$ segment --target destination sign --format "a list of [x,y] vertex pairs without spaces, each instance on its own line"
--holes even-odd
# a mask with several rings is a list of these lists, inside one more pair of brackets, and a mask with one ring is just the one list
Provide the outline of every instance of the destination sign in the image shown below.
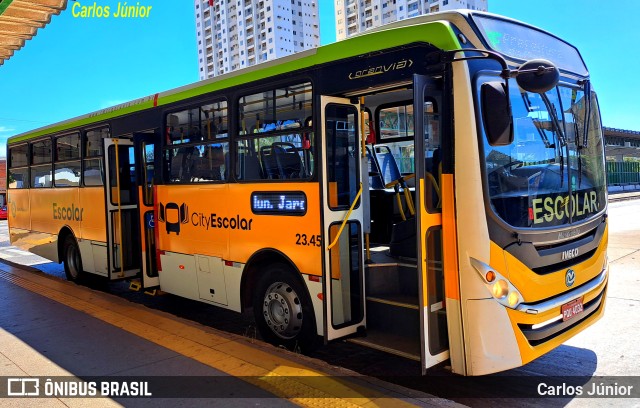
[[298,216],[306,214],[307,206],[307,199],[305,193],[300,191],[298,192],[254,192],[251,196],[251,209],[254,214],[289,215],[293,215]]

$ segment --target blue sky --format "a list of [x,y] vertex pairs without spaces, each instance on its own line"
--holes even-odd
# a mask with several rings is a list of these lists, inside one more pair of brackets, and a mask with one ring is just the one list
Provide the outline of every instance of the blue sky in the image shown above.
[[[77,18],[72,15],[73,0],[69,0],[69,7],[58,16],[0,68],[0,145],[9,136],[109,106],[193,82],[198,80],[197,53],[193,1],[139,0],[140,5],[152,6],[149,18]],[[605,2],[592,0],[539,0],[535,2],[506,0],[488,0],[489,11],[524,21],[552,32],[577,46],[590,69],[594,86],[599,95],[604,126],[640,131],[639,101],[640,83],[636,78],[640,57],[635,49],[640,37],[637,20],[640,10],[640,3],[636,0],[619,0],[614,8]],[[335,41],[333,1],[320,2],[321,44]],[[113,12],[118,1],[112,0],[95,0],[98,5],[111,6]],[[78,1],[90,6],[94,1]]]

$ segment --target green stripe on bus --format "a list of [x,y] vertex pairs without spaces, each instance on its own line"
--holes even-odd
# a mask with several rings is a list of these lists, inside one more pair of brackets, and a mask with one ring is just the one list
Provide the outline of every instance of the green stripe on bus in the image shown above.
[[8,7],[9,7],[13,0],[0,0],[0,15],[2,15]]
[[[385,49],[401,46],[417,42],[427,42],[443,50],[459,49],[460,45],[449,22],[439,21],[431,23],[417,24],[412,26],[385,30],[353,38],[317,48],[315,54],[262,68],[249,68],[249,72],[243,73],[217,81],[205,84],[186,90],[158,97],[157,106],[161,106],[193,97],[263,79],[273,76],[295,71],[338,60]],[[12,137],[7,142],[11,144],[85,125],[102,122],[109,119],[148,109],[153,107],[153,97],[146,101],[98,115],[47,126],[39,130],[32,131]]]

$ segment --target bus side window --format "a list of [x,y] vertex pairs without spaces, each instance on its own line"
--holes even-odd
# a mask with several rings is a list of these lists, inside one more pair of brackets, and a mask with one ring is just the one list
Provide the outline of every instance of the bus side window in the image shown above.
[[86,131],[83,137],[84,148],[83,167],[83,178],[85,186],[100,186],[104,185],[104,166],[102,158],[103,150],[103,138],[107,138],[111,136],[108,128],[103,128]]
[[182,183],[200,183],[226,180],[227,172],[227,162],[225,158],[229,150],[227,123],[228,119],[227,110],[227,101],[222,99],[213,102],[166,114],[166,133],[164,153],[164,173],[169,182]]
[[312,83],[305,82],[268,89],[260,92],[242,96],[238,100],[239,135],[244,140],[238,140],[236,147],[236,178],[240,180],[290,180],[311,178],[313,171],[313,136],[311,119],[312,115]]

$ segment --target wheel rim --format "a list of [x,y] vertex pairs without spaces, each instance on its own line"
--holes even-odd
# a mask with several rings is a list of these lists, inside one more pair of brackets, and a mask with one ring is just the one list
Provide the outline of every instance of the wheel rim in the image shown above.
[[294,338],[301,330],[303,320],[302,305],[299,297],[291,286],[283,282],[278,282],[271,285],[266,291],[263,303],[263,315],[267,324],[274,333],[281,338],[286,339]]
[[67,260],[68,270],[71,277],[75,280],[79,275],[79,269],[80,271],[79,262],[80,262],[79,258],[79,254],[77,249],[74,245],[70,245],[67,250]]

